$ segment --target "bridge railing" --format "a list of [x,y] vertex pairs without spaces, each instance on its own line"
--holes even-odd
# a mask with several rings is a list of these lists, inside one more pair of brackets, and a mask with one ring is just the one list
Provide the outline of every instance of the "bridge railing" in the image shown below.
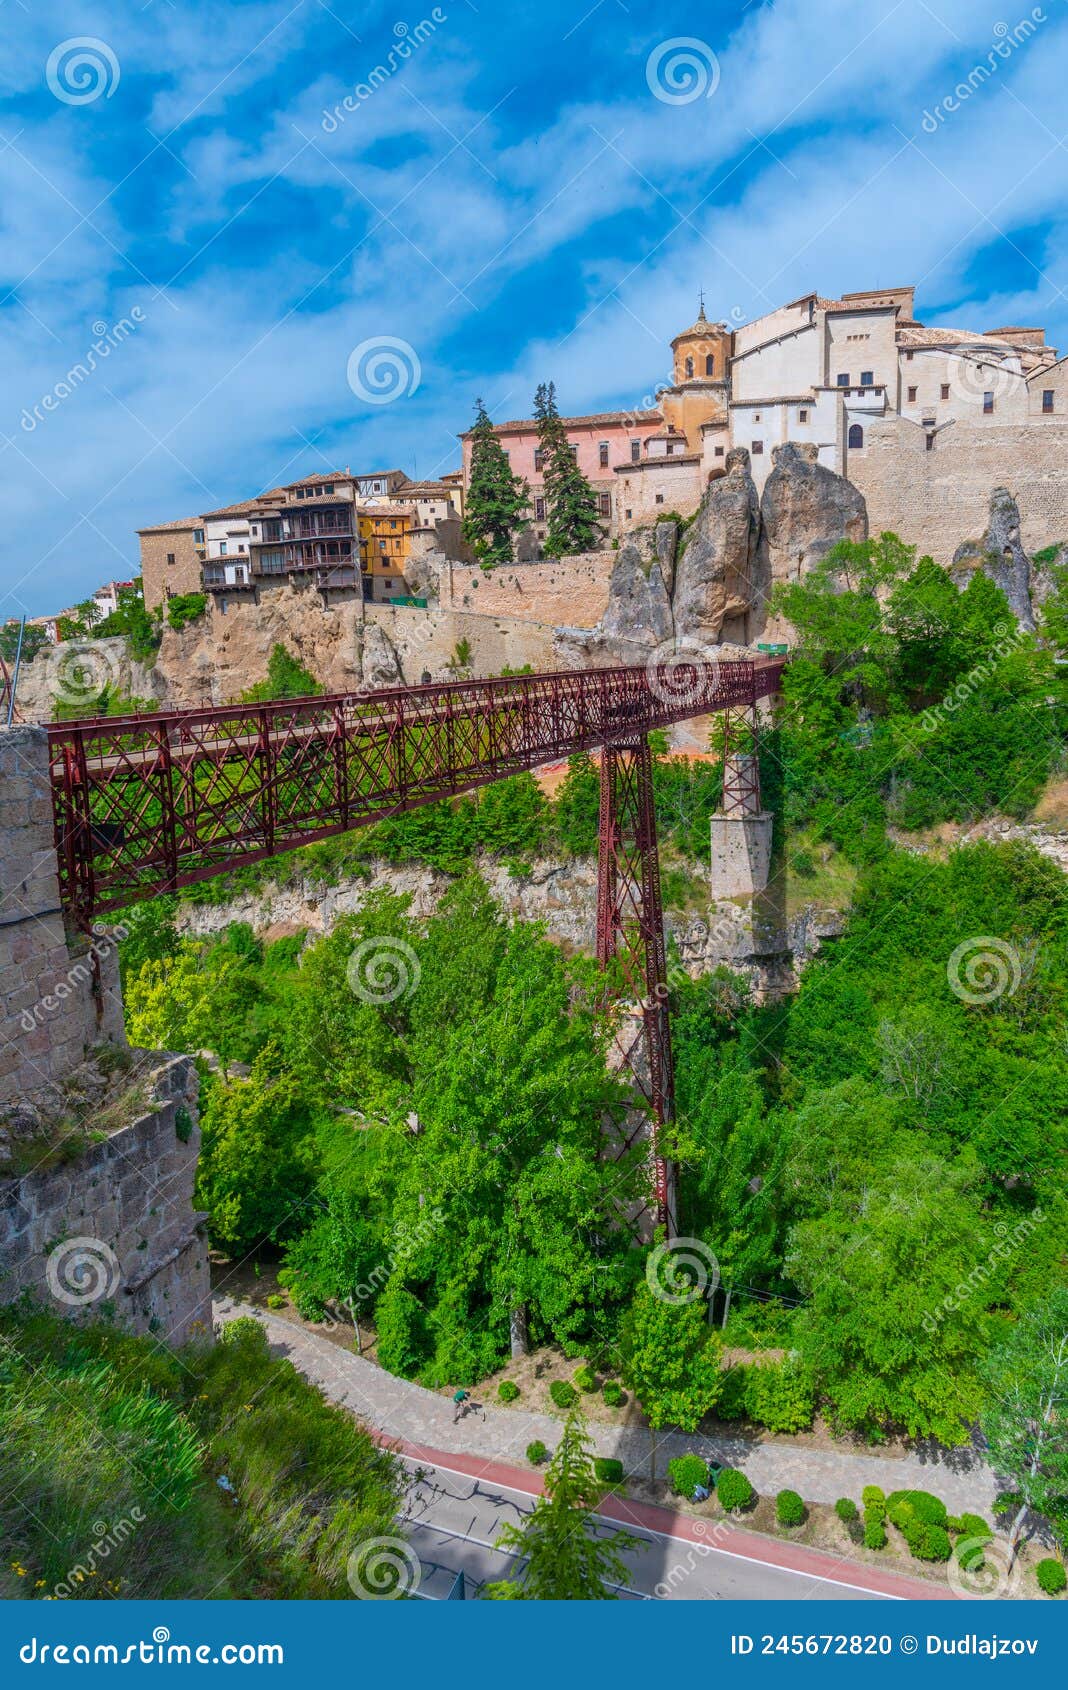
[[82,919],[451,795],[610,741],[766,696],[777,689],[782,663],[672,661],[666,664],[451,682],[321,697],[59,723],[48,728],[61,888],[66,906]]

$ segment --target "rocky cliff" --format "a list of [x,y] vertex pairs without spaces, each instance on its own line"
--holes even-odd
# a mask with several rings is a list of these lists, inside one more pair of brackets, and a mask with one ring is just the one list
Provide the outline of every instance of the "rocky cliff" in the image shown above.
[[964,588],[977,570],[981,570],[1004,592],[1020,628],[1032,632],[1035,627],[1030,560],[1022,545],[1020,512],[1016,501],[1008,489],[999,486],[991,494],[987,527],[981,538],[964,542],[954,554],[951,571],[952,580],[960,588]]

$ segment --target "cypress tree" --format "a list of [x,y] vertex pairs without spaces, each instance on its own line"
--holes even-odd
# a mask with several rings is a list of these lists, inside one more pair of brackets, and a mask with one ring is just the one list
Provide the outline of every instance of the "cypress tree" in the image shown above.
[[596,493],[579,467],[557,408],[554,383],[539,384],[535,398],[534,410],[542,455],[547,518],[547,529],[544,551],[550,557],[593,550],[601,542],[602,530],[598,517]]
[[476,418],[472,436],[471,472],[462,533],[484,568],[490,568],[499,562],[512,562],[514,535],[525,524],[529,503],[529,488],[526,482],[513,473],[482,401],[480,397],[476,401]]

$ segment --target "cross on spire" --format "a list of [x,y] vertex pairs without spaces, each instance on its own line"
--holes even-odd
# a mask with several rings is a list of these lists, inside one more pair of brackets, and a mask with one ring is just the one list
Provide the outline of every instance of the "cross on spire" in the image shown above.
[[705,313],[703,288],[699,288],[699,314],[698,321],[706,321]]

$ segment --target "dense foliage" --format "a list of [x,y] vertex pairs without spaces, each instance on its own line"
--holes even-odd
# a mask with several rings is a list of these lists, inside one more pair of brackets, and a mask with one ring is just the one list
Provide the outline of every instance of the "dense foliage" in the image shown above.
[[390,1531],[403,1477],[397,1465],[345,1411],[329,1406],[287,1361],[271,1358],[262,1329],[252,1321],[234,1322],[216,1346],[194,1343],[173,1354],[152,1338],[133,1338],[107,1323],[79,1326],[18,1306],[0,1310],[0,1530],[5,1546],[0,1582],[0,1597],[157,1598],[348,1597],[347,1559],[363,1543]]
[[535,397],[534,413],[543,465],[543,482],[546,518],[546,535],[542,551],[550,557],[578,554],[594,549],[600,542],[603,533],[599,520],[596,494],[578,464],[577,452],[570,443],[556,403],[555,383],[539,384]]
[[463,537],[484,567],[490,568],[499,563],[512,561],[515,537],[525,522],[529,501],[529,489],[525,481],[512,473],[505,451],[480,397],[476,402],[475,423],[471,433],[470,475],[463,524]]

